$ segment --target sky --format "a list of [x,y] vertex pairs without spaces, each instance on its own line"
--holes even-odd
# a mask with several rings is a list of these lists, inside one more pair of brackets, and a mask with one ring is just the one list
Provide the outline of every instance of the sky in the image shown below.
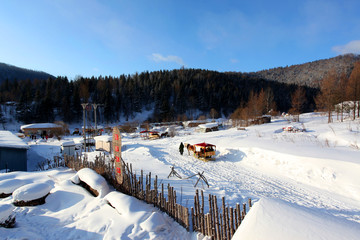
[[178,69],[182,67],[207,69],[223,72],[227,71],[252,72],[277,67],[281,67],[334,57],[341,54],[351,53],[360,54],[360,0],[338,0],[270,1],[254,0],[250,1],[224,0],[185,0],[181,1],[163,0],[134,0],[130,1],[114,0],[101,1],[95,0],[0,0],[0,62],[30,69],[44,71],[55,76],[67,76],[70,80],[82,76],[87,77],[96,76],[118,76],[122,74],[133,74],[137,72]]

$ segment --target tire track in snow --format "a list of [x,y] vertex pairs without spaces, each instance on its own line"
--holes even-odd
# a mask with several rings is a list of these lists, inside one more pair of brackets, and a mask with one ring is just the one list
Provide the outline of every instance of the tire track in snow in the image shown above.
[[[241,163],[242,153],[237,153],[240,159],[238,162],[225,157],[227,156],[222,156],[223,161],[219,158],[214,161],[204,162],[188,155],[186,149],[183,156],[180,155],[176,147],[179,141],[160,141],[157,142],[156,148],[162,151],[153,151],[151,144],[146,144],[154,158],[167,165],[171,166],[175,166],[175,170],[182,176],[190,176],[202,171],[210,184],[210,188],[204,188],[205,192],[215,194],[220,197],[226,195],[227,202],[232,205],[243,202],[249,197],[255,200],[264,197],[275,198],[307,207],[313,209],[321,210],[334,215],[339,216],[355,221],[360,222],[360,210],[359,208],[343,202],[331,193],[324,190],[315,188],[295,181],[286,177],[280,177],[267,174]],[[233,156],[237,152],[242,152],[237,149],[226,149]],[[188,196],[191,202],[192,196]]]

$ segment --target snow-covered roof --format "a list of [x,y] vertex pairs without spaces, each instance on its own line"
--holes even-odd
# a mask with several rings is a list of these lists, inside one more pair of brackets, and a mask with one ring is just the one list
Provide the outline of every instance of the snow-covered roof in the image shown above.
[[20,129],[22,130],[27,129],[40,128],[38,129],[47,128],[61,128],[62,126],[52,123],[33,123],[35,124],[30,124],[21,126]]
[[211,128],[218,127],[218,123],[208,123],[204,124],[201,124],[197,127],[202,128],[206,128],[204,129],[208,128]]
[[112,141],[112,136],[106,135],[101,135],[103,136],[98,136],[94,137],[94,140],[97,141],[109,142]]
[[24,141],[9,131],[0,131],[0,147],[17,148],[24,149],[28,149],[29,147]]
[[63,142],[61,145],[64,147],[75,146],[76,145],[74,141],[65,141],[67,142]]

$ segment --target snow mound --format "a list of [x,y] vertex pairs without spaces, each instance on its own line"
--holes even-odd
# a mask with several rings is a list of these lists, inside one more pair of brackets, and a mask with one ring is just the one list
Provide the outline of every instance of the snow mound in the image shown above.
[[157,212],[153,212],[149,218],[140,224],[141,228],[148,232],[163,232],[167,230],[169,225],[166,222],[163,215]]
[[16,201],[29,201],[38,199],[43,197],[47,195],[53,187],[53,185],[48,183],[32,183],[23,186],[15,190],[12,195],[13,195],[13,199]]
[[110,192],[109,187],[106,181],[101,175],[97,174],[94,170],[88,168],[84,168],[80,170],[79,170],[75,176],[71,178],[71,179],[74,183],[79,184],[80,180],[84,182],[99,193],[99,197],[103,197]]
[[0,207],[0,223],[1,223],[7,220],[9,217],[13,212],[14,206],[10,204],[1,204]]
[[257,240],[264,239],[269,240],[288,239],[297,240],[314,239],[312,240],[321,239],[333,240],[342,239],[359,239],[360,233],[359,225],[353,222],[344,219],[340,219],[330,215],[315,211],[279,200],[278,200],[264,198],[255,203],[234,235],[232,239],[248,239]]
[[28,184],[28,182],[23,180],[17,179],[8,179],[0,181],[0,193],[9,194],[13,193],[16,189],[20,187],[26,185],[24,184]]
[[111,192],[105,196],[105,200],[109,202],[111,206],[115,208],[118,212],[119,214],[124,215],[134,215],[135,212],[139,212],[144,211],[141,209],[146,209],[150,211],[150,205],[146,204],[143,202],[132,197],[119,192],[115,191]]

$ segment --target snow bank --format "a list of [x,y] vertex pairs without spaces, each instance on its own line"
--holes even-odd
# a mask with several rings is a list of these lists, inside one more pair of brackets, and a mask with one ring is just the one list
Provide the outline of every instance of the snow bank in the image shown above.
[[80,180],[84,182],[99,193],[99,197],[103,197],[110,192],[109,187],[106,181],[101,175],[97,174],[94,170],[88,168],[84,168],[80,170],[79,170],[75,176],[71,178],[71,182],[72,181],[77,184],[80,183]]
[[8,219],[11,214],[12,214],[14,207],[13,205],[9,204],[1,204],[0,207],[0,223],[1,223]]
[[319,239],[336,240],[341,239],[345,239],[349,240],[354,239],[359,239],[360,233],[359,224],[343,219],[315,211],[279,200],[263,198],[258,201],[251,209],[238,229],[232,239],[273,240],[284,239],[301,240],[310,239],[314,240]]
[[105,196],[105,200],[107,201],[116,209],[119,214],[124,215],[134,216],[134,213],[137,212],[141,211],[141,209],[146,209],[150,210],[150,205],[146,204],[143,202],[132,197],[119,192],[115,191],[111,192]]
[[13,199],[16,201],[29,201],[41,198],[48,194],[53,187],[53,185],[45,182],[46,183],[33,183],[25,185],[15,190],[12,195],[13,195]]
[[9,194],[15,192],[13,191],[20,187],[28,183],[28,181],[17,179],[8,179],[0,181],[0,193],[2,193]]
[[140,224],[141,228],[148,232],[161,232],[167,229],[168,229],[168,225],[165,220],[163,215],[157,212],[153,212],[149,218]]
[[189,236],[185,236],[184,234],[179,234],[179,232],[186,232],[186,230],[179,225],[174,223],[166,214],[160,212],[150,204],[147,204],[133,197],[114,191],[106,195],[104,199],[114,207],[124,220],[125,218],[128,223],[134,223],[134,227],[137,231],[137,235],[144,236],[142,239],[188,239]]

